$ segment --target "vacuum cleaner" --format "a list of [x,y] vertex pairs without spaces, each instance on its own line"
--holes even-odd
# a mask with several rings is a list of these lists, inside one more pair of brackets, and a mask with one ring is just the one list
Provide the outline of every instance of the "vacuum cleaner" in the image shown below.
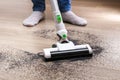
[[51,60],[62,59],[76,57],[85,56],[92,55],[93,53],[93,51],[89,44],[77,45],[75,45],[72,41],[68,40],[67,29],[66,29],[64,24],[63,21],[60,10],[59,11],[58,2],[57,0],[50,0],[51,5],[53,13],[55,24],[57,32],[57,35],[59,38],[58,42],[51,47],[53,48],[47,48],[43,50],[44,52],[44,58],[47,60]]

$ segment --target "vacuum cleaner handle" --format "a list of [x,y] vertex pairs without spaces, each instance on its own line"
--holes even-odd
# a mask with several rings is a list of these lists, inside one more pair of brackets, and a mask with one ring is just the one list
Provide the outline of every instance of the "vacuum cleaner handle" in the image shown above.
[[58,4],[58,0],[50,0],[51,6],[53,13],[55,24],[57,30],[57,34],[60,39],[67,40],[67,31],[63,22],[63,21],[60,10],[59,9]]

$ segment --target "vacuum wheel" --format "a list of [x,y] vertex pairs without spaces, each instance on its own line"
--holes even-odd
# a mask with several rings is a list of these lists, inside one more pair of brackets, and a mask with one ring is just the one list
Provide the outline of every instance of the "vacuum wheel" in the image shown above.
[[53,43],[52,48],[56,48],[57,46],[58,45],[54,44]]

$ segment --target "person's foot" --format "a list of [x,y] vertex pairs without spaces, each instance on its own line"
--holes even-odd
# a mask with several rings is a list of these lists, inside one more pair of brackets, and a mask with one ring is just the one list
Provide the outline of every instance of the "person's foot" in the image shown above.
[[33,13],[27,18],[23,21],[23,25],[26,26],[30,27],[34,26],[39,23],[43,18],[44,20],[44,13],[39,11],[33,11]]
[[62,13],[63,21],[76,25],[80,26],[84,26],[87,25],[87,21],[83,18],[80,17],[76,15],[71,11],[66,12]]

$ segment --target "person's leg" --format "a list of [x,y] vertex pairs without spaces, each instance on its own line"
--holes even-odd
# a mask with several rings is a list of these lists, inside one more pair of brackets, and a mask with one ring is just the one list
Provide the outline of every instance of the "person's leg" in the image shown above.
[[43,18],[44,19],[45,3],[45,0],[32,0],[33,4],[33,11],[31,15],[23,21],[23,25],[28,26],[33,26],[39,23],[39,20],[40,22]]
[[71,10],[71,0],[58,0],[58,2],[59,8],[61,12],[66,12]]
[[33,11],[39,11],[44,12],[45,10],[45,0],[32,0],[33,4]]
[[85,26],[83,25],[87,25],[87,21],[84,19],[74,14],[71,10],[71,0],[58,0],[59,7],[62,14],[63,20],[66,22],[68,22],[72,24],[78,25],[82,26],[81,25]]

